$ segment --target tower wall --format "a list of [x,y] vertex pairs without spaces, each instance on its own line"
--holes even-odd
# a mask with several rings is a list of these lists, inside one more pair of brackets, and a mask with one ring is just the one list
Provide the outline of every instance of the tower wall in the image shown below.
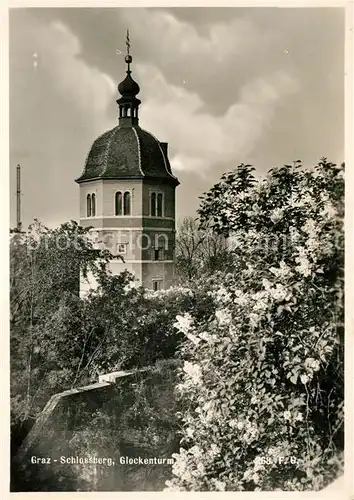
[[170,261],[168,262],[152,262],[143,264],[142,269],[142,280],[146,287],[146,288],[153,289],[153,283],[156,281],[161,282],[161,286],[158,288],[166,289],[173,285],[174,281],[174,263]]
[[[173,284],[174,276],[175,217],[175,187],[165,183],[160,183],[143,180],[108,180],[104,179],[80,184],[80,224],[84,227],[93,226],[91,237],[96,247],[109,250],[115,257],[110,263],[110,270],[115,275],[127,270],[136,276],[137,280],[146,288],[167,288]],[[115,193],[118,191],[131,193],[131,215],[115,215]],[[151,193],[161,193],[163,197],[163,209],[162,218],[151,214]],[[96,215],[87,217],[86,196],[96,194]],[[90,279],[80,287],[86,291],[90,286]]]

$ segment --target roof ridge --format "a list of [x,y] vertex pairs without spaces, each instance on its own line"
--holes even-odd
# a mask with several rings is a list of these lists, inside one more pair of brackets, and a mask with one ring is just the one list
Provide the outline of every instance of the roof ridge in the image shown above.
[[138,134],[136,130],[136,127],[132,127],[133,130],[137,141],[138,149],[138,163],[139,169],[143,177],[145,176],[145,175],[141,167],[141,147],[139,138]]
[[104,161],[104,166],[101,175],[104,175],[107,170],[108,156],[109,151],[111,146],[113,136],[116,131],[118,127],[119,126],[115,126],[110,132],[109,141],[108,139],[107,147],[105,152]]
[[179,180],[168,170],[167,165],[166,159],[160,144],[160,141],[150,132],[144,130],[144,132],[146,132],[148,134],[156,141],[162,155],[164,161],[165,169],[168,175],[177,180]]
[[85,159],[83,168],[79,177],[77,178],[79,179],[84,175],[86,170],[87,162],[93,146],[96,142],[97,141],[110,130],[107,131],[106,129],[106,131],[99,135],[91,144],[91,146],[88,151]]

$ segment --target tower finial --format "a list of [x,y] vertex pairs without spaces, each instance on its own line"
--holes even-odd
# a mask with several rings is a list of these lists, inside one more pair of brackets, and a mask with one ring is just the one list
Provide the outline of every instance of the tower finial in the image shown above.
[[127,29],[126,42],[127,53],[125,57],[125,62],[126,62],[128,66],[127,73],[129,74],[131,73],[130,66],[130,65],[132,61],[132,57],[130,54],[130,38],[129,29]]
[[126,42],[127,51],[127,55],[130,55],[130,38],[129,29],[127,29]]

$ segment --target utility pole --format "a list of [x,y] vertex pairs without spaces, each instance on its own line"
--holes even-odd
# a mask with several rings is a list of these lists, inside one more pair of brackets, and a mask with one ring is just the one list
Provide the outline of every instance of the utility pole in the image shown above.
[[22,228],[21,215],[21,167],[18,163],[17,168],[17,188],[16,192],[17,200],[17,221],[16,228],[18,232],[21,232]]

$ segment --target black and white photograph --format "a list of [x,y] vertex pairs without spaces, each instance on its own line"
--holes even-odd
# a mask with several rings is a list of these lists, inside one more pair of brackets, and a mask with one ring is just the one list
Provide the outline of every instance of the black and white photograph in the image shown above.
[[59,6],[9,8],[9,311],[10,387],[10,492],[331,492],[344,487],[345,462],[344,403],[345,358],[344,273],[345,115],[347,6],[178,6]]

